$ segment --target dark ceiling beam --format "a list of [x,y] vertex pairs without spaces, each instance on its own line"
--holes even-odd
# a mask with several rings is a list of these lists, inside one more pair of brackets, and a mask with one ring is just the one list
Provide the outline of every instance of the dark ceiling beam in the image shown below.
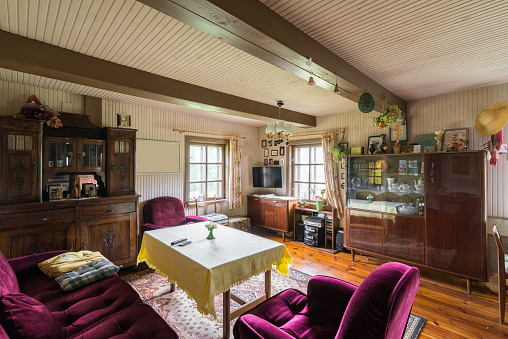
[[407,105],[406,101],[400,98],[361,72],[294,26],[258,0],[138,0],[138,1],[210,35],[299,77],[307,80],[310,75],[310,69],[305,63],[308,58],[312,56],[313,63],[312,70],[317,85],[333,92],[337,74],[338,78],[338,84],[341,89],[341,95],[357,103],[360,95],[366,91],[372,94],[376,101],[376,110],[381,111],[383,94],[389,103],[398,105],[405,112]]
[[[0,51],[0,67],[97,88],[203,110],[258,120],[271,121],[279,117],[278,107],[223,93],[150,73],[89,56],[0,30],[0,40],[2,44]],[[281,110],[280,117],[285,120],[303,126],[316,127],[316,117],[298,112],[287,110]]]

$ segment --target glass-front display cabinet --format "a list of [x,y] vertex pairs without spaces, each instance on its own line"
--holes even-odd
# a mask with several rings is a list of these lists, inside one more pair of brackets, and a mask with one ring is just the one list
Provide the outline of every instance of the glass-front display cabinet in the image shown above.
[[347,157],[346,203],[346,207],[350,209],[358,209],[379,212],[419,216],[424,216],[425,205],[424,196],[424,154],[412,154],[390,155],[385,154],[375,155],[352,155]]
[[52,137],[45,138],[44,151],[43,150],[44,158],[44,170],[50,172],[91,171],[103,171],[104,164],[105,144],[105,140],[82,139]]

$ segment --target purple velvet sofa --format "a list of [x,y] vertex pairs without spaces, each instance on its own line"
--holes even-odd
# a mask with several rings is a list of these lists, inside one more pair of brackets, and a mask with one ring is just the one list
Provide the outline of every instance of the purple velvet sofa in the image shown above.
[[292,339],[296,338],[307,339],[383,338],[396,339],[402,338],[419,285],[419,270],[396,262],[384,264],[375,269],[358,287],[342,280],[323,276],[314,276],[309,280],[308,295],[294,289],[285,290],[262,303],[238,318],[233,329],[235,339],[257,339],[261,338]]
[[49,278],[38,269],[37,263],[67,251],[55,251],[7,260],[0,251],[0,339],[12,338],[91,338],[178,338],[177,334],[167,324],[151,307],[143,303],[134,289],[127,283],[116,275],[94,283],[74,291],[68,292],[63,291],[53,278]]
[[197,216],[186,216],[183,202],[177,198],[166,196],[153,198],[144,204],[143,211],[144,224],[142,226],[142,232],[147,231],[164,228],[199,222],[208,221],[208,219]]

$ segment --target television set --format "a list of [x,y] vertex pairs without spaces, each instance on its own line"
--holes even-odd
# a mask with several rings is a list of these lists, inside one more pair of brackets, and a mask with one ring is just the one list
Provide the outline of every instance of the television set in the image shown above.
[[253,179],[253,187],[278,188],[282,188],[282,167],[252,167]]

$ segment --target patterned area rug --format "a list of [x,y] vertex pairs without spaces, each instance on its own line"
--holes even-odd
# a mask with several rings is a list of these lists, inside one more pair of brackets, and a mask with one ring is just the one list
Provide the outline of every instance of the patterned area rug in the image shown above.
[[[197,310],[195,302],[182,291],[177,288],[175,292],[169,293],[170,283],[151,268],[125,276],[121,276],[140,294],[142,300],[153,308],[176,331],[180,338],[192,339],[222,338],[222,311],[223,299],[221,295],[215,297],[217,320],[210,316],[201,315]],[[311,276],[290,268],[289,278],[283,277],[272,271],[272,295],[289,288],[294,288],[306,292],[307,283]],[[231,289],[232,293],[247,301],[253,300],[264,293],[264,273],[252,278],[248,281]],[[405,332],[404,339],[416,339],[426,319],[412,314]],[[238,308],[238,304],[231,300],[231,310]],[[232,330],[235,320],[231,320],[231,328]]]

